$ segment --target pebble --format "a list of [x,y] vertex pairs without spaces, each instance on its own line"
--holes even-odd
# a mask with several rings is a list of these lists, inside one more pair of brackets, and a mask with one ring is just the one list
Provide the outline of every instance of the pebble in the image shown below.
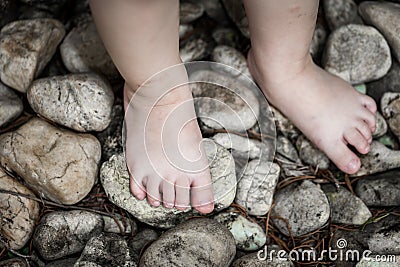
[[280,168],[278,164],[257,159],[249,162],[243,174],[238,178],[237,191],[235,202],[245,208],[250,215],[261,216],[265,215],[269,210],[272,204],[276,185],[277,185],[280,173]]
[[70,205],[77,203],[89,193],[94,183],[97,178],[98,166],[101,154],[101,149],[100,144],[94,136],[87,134],[78,134],[64,129],[58,128],[38,118],[33,118],[15,131],[6,133],[0,136],[0,162],[3,167],[10,169],[24,179],[28,186],[42,196],[58,203]]
[[342,187],[337,188],[332,185],[322,186],[324,192],[328,198],[330,204],[331,214],[331,222],[334,223],[342,224],[361,225],[365,223],[372,215],[368,208],[361,199],[351,193],[346,189]]
[[[271,216],[285,219],[290,226],[293,236],[300,236],[311,232],[325,225],[329,218],[330,214],[330,208],[328,200],[326,196],[320,188],[313,183],[307,180],[305,180],[299,184],[292,184],[281,190],[275,194],[275,205],[272,210]],[[280,231],[286,235],[290,235],[286,223],[282,220],[277,218],[272,220],[274,224]]]
[[130,250],[128,246],[126,241],[120,236],[116,234],[108,233],[101,233],[100,235],[94,236],[88,241],[82,253],[77,261],[73,267],[107,267],[111,266],[126,267],[132,267],[137,266],[137,263],[132,259]]
[[[219,63],[229,66],[229,67],[219,65],[215,66],[217,67],[226,73],[233,75],[237,75],[238,71],[251,79],[252,77],[250,73],[249,69],[247,65],[247,61],[243,54],[237,50],[235,48],[223,45],[215,47],[211,55],[212,60]],[[233,72],[231,68],[234,68]]]
[[370,24],[377,28],[385,37],[392,49],[394,55],[400,62],[400,38],[399,34],[400,30],[400,4],[396,3],[386,2],[366,1],[359,4],[359,12],[362,17],[366,23]]
[[389,126],[391,130],[399,139],[400,141],[400,93],[387,92],[382,96],[381,101],[381,108],[383,116],[385,117]]
[[72,74],[68,75],[51,77],[35,80],[27,92],[27,98],[33,110],[48,119],[59,124],[80,132],[97,131],[102,131],[108,126],[111,120],[111,112],[114,100],[114,95],[109,84],[99,76],[94,74]]
[[388,128],[387,123],[383,116],[382,116],[380,112],[377,112],[376,115],[376,128],[373,134],[372,133],[373,138],[378,138],[386,134]]
[[0,127],[1,127],[12,121],[18,117],[23,111],[23,105],[22,101],[13,90],[6,86],[0,82]]
[[[20,196],[11,195],[11,194],[0,193],[0,226],[1,234],[8,240],[10,248],[16,250],[23,248],[30,239],[34,231],[36,221],[39,217],[39,204],[34,200]],[[28,195],[34,197],[34,194],[27,188],[16,180],[8,176],[0,167],[0,189]]]
[[351,24],[341,27],[332,32],[328,38],[323,57],[323,65],[326,70],[352,84],[358,84],[378,79],[382,77],[389,71],[391,64],[391,58],[390,49],[384,37],[374,28],[370,26]]
[[24,259],[20,258],[14,258],[6,260],[0,262],[0,266],[3,267],[30,267]]
[[145,267],[149,266],[153,267],[162,266],[181,266],[183,267],[196,265],[197,266],[229,266],[233,259],[236,251],[235,240],[231,233],[226,227],[214,220],[205,218],[193,218],[162,234],[160,238],[151,244],[144,252],[138,267]]
[[[198,213],[191,209],[183,211],[163,207],[165,206],[154,207],[148,204],[147,200],[139,201],[131,194],[129,187],[129,175],[123,154],[119,154],[111,157],[109,161],[103,163],[100,172],[100,176],[101,182],[108,197],[111,202],[127,211],[139,220],[149,225],[161,228],[171,228],[187,218],[198,215]],[[204,139],[203,144],[208,158],[210,162],[210,167],[213,184],[215,210],[218,211],[228,207],[233,202],[236,192],[236,180],[234,160],[230,153],[224,148],[209,139]]]
[[111,58],[107,52],[101,39],[96,29],[96,26],[91,17],[90,17],[83,22],[76,25],[66,36],[60,46],[60,51],[64,64],[69,71],[73,73],[98,72],[104,75],[109,79],[113,80],[119,77],[119,73]]
[[55,260],[82,251],[85,246],[87,241],[94,236],[98,235],[102,232],[104,225],[103,218],[99,215],[88,211],[76,210],[69,211],[54,211],[43,216],[35,231],[33,238],[33,244],[41,256],[46,260]]
[[197,115],[202,122],[207,126],[214,129],[223,129],[242,132],[256,124],[259,113],[259,102],[255,94],[245,85],[241,83],[236,79],[232,77],[218,73],[214,71],[202,70],[191,74],[189,78],[192,83],[191,87],[194,99]]
[[65,35],[64,27],[62,23],[53,19],[33,19],[31,20],[23,20],[11,22],[2,28],[0,32],[0,78],[3,83],[21,92],[25,92],[34,79],[41,73],[54,54],[58,45]]
[[63,10],[68,0],[44,0],[46,1],[40,0],[22,0],[20,1],[24,3],[30,5],[39,9],[42,9],[50,12],[56,15],[60,15],[60,14]]
[[262,154],[266,147],[262,142],[244,137],[236,134],[230,133],[218,133],[211,138],[217,143],[227,149],[229,149],[234,156],[237,155],[243,158],[250,159],[260,158]]
[[301,160],[305,163],[318,169],[328,169],[330,162],[329,158],[320,150],[313,145],[304,135],[301,135],[297,140],[296,145],[299,151],[299,155]]
[[282,135],[291,140],[296,140],[299,135],[300,135],[300,131],[297,128],[286,116],[282,114],[279,110],[272,106],[269,107],[273,116],[274,121],[278,132],[280,132]]
[[236,247],[241,250],[248,251],[254,251],[260,248],[265,244],[266,240],[266,235],[263,229],[257,224],[247,219],[243,216],[237,212],[232,211],[220,213],[213,217],[217,221],[227,227],[232,234],[236,242]]
[[356,194],[362,199],[367,206],[400,206],[400,170],[393,170],[382,173],[364,177],[358,181],[355,190]]
[[203,15],[204,11],[204,7],[201,5],[194,2],[183,2],[181,3],[180,4],[180,13],[179,15],[180,19],[180,23],[191,23],[199,18]]
[[395,60],[393,60],[392,65],[388,73],[382,78],[378,80],[371,82],[367,84],[367,91],[369,96],[373,97],[376,102],[376,103],[380,103],[382,96],[387,92],[395,92],[400,93],[400,63],[399,63]]
[[[294,266],[292,262],[290,260],[278,258],[279,257],[274,257],[271,259],[268,255],[267,257],[263,254],[258,252],[254,252],[241,257],[235,261],[232,265],[232,267],[292,267]],[[279,248],[275,248],[275,246],[272,246],[275,251],[277,252],[281,249]],[[270,246],[268,246],[269,250]],[[265,259],[263,258],[266,257]]]
[[184,63],[202,59],[209,55],[209,43],[203,38],[198,36],[194,36],[196,37],[191,38],[183,43],[179,50],[180,57],[182,61]]
[[323,0],[322,3],[325,15],[325,18],[329,27],[332,31],[342,26],[349,24],[363,24],[362,20],[358,14],[357,5],[353,0]]
[[377,141],[372,141],[370,151],[368,154],[360,156],[361,162],[361,166],[360,170],[356,173],[349,176],[355,177],[372,174],[389,170],[394,169],[400,167],[400,151],[392,150],[387,147],[381,143]]
[[205,12],[209,17],[218,22],[219,25],[229,24],[229,19],[227,15],[225,10],[220,1],[210,0],[195,0],[195,2],[201,4],[204,8]]
[[222,0],[222,2],[229,16],[239,29],[243,35],[247,38],[250,38],[249,24],[248,21],[242,1],[230,0]]

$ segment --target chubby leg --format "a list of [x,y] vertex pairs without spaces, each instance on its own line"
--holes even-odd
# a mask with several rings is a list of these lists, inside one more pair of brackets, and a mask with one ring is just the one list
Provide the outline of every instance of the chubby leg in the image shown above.
[[360,94],[344,81],[339,78],[328,73],[314,64],[309,53],[309,48],[315,25],[318,8],[318,0],[297,1],[291,0],[271,0],[267,1],[245,0],[244,2],[249,21],[252,47],[248,55],[248,63],[252,74],[270,102],[279,109],[344,172],[351,174],[357,172],[360,167],[360,160],[346,145],[352,145],[362,154],[368,153],[375,125],[376,104],[370,97]]
[[108,51],[125,80],[124,95],[126,131],[127,129],[126,152],[127,163],[131,178],[131,191],[139,199],[147,198],[151,205],[157,206],[163,203],[165,207],[183,209],[191,205],[201,212],[207,213],[213,210],[213,196],[208,162],[201,144],[202,137],[197,123],[191,93],[187,85],[170,88],[178,84],[187,83],[187,75],[183,66],[174,68],[169,72],[147,81],[150,77],[166,68],[180,63],[178,30],[179,22],[179,0],[92,0],[90,4],[98,30]]

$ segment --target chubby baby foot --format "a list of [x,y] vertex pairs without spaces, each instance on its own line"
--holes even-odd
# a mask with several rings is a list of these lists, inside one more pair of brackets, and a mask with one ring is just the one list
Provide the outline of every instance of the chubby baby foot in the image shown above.
[[350,174],[356,173],[360,167],[360,159],[347,145],[353,146],[358,152],[365,154],[369,152],[372,139],[372,134],[375,129],[376,104],[373,99],[356,91],[353,87],[341,79],[328,73],[314,64],[310,57],[305,58],[303,62],[296,62],[291,65],[282,66],[278,64],[272,65],[262,61],[262,57],[255,57],[251,50],[248,57],[250,71],[263,91],[270,103],[282,111],[309,139],[331,159],[339,169]]
[[183,210],[190,206],[202,213],[210,213],[213,209],[213,194],[209,167],[207,158],[201,143],[202,137],[196,118],[192,96],[188,86],[181,86],[170,91],[158,100],[153,87],[163,79],[151,84],[136,93],[126,84],[124,89],[126,134],[126,158],[131,177],[130,187],[134,196],[141,200],[147,197],[147,201],[154,206],[159,206],[162,202],[165,207]]

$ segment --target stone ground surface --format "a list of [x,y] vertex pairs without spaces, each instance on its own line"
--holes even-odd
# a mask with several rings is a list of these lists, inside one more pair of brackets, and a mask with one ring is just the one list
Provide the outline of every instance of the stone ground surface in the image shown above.
[[[245,57],[250,46],[248,23],[241,0],[182,0],[180,10],[180,55],[184,62],[207,60],[223,64],[192,74],[191,79],[206,79],[218,84],[197,84],[192,87],[196,108],[210,163],[217,208],[211,215],[204,216],[191,210],[181,211],[152,207],[145,201],[138,201],[129,192],[129,176],[123,154],[123,130],[122,79],[99,37],[86,0],[0,0],[0,266],[94,266],[98,267],[117,266],[305,266],[303,261],[284,261],[276,255],[265,259],[267,251],[299,252],[298,248],[309,249],[319,253],[325,248],[362,253],[368,249],[372,256],[392,256],[400,262],[400,36],[400,1],[321,0],[317,23],[310,49],[313,59],[328,71],[353,84],[355,89],[374,98],[378,105],[377,125],[370,153],[361,157],[362,169],[350,177],[337,170],[323,153],[314,147],[278,109],[264,106],[260,92],[254,89]],[[326,259],[307,261],[309,266],[399,266],[399,263],[376,263],[365,259]],[[213,98],[226,105],[217,105],[208,98]],[[275,123],[265,123],[272,115]],[[233,88],[229,91],[222,84]]]

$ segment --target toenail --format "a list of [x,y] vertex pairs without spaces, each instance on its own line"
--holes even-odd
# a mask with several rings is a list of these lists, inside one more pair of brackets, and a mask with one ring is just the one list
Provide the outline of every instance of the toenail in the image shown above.
[[357,170],[359,163],[358,165],[358,160],[354,159],[350,161],[348,165],[349,172],[350,171],[352,172]]
[[160,204],[160,202],[158,201],[153,201],[153,205],[155,206],[159,206]]
[[167,208],[172,208],[174,205],[170,203],[164,203],[164,206]]

